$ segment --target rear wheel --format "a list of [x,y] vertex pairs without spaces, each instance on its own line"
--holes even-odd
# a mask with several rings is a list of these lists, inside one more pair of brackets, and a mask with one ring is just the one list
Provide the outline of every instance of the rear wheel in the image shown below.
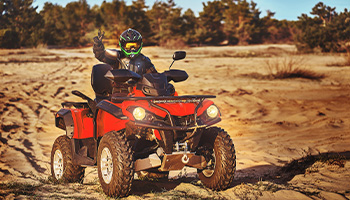
[[104,135],[99,145],[97,162],[98,168],[98,174],[102,189],[106,195],[111,196],[119,197],[123,197],[128,195],[130,191],[133,179],[134,170],[133,168],[134,166],[133,157],[130,145],[123,134],[119,132],[113,131]]
[[73,164],[72,160],[72,156],[71,141],[66,135],[62,135],[56,139],[53,145],[51,155],[51,171],[54,181],[59,182],[57,181],[70,182],[82,182],[84,176],[85,168],[78,166]]
[[216,127],[212,127],[203,132],[202,137],[200,141],[198,149],[197,154],[204,156],[207,162],[207,167],[202,170],[198,170],[198,175],[204,186],[214,190],[221,190],[225,189],[230,185],[233,180],[236,167],[236,159],[234,146],[232,141],[230,137],[227,132],[221,129]]

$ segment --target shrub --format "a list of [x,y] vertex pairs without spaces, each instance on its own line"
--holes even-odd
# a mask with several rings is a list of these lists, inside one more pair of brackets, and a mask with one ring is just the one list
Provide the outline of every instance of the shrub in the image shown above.
[[271,60],[267,60],[265,63],[267,67],[267,69],[269,73],[268,77],[275,79],[300,78],[304,78],[314,80],[319,80],[325,77],[325,75],[324,74],[320,74],[302,67],[304,64],[304,59],[301,57],[286,57],[282,59]]
[[6,48],[10,49],[17,48],[20,46],[19,43],[19,38],[18,33],[9,29],[1,29],[0,32],[0,48]]

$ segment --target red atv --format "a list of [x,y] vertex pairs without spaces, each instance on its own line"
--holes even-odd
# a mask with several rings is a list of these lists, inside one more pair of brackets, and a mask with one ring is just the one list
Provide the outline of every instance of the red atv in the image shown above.
[[[78,91],[71,92],[87,102],[66,102],[62,103],[63,108],[58,111],[55,117],[56,126],[66,131],[66,135],[62,135],[55,140],[51,154],[51,167],[52,175],[55,181],[74,182],[82,181],[86,166],[98,167],[98,175],[103,191],[109,196],[123,197],[129,194],[135,173],[151,176],[167,176],[170,170],[180,170],[185,166],[196,168],[200,179],[205,186],[214,190],[222,190],[228,187],[233,180],[236,166],[236,159],[234,145],[229,135],[223,129],[211,126],[221,121],[219,110],[209,98],[215,98],[215,96],[205,95],[191,95],[179,96],[170,81],[176,82],[185,81],[189,77],[185,71],[170,69],[161,73],[149,73],[142,76],[126,69],[120,69],[112,70],[110,66],[105,64],[98,64],[93,67],[92,74],[92,86],[96,94],[97,99],[93,100]],[[115,85],[126,85],[129,90],[129,94],[122,94],[114,88],[111,82]],[[179,51],[173,54],[173,61],[185,58],[187,52]]]

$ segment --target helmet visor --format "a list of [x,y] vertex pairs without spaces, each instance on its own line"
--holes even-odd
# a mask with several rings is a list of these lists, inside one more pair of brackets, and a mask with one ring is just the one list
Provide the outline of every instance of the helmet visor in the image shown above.
[[124,48],[126,51],[137,50],[140,48],[140,43],[136,42],[127,42],[126,44],[125,42]]

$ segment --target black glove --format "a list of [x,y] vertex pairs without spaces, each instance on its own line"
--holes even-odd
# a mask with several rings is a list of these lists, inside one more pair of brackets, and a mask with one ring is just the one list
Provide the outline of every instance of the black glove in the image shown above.
[[94,46],[101,47],[99,46],[103,46],[102,40],[104,36],[105,32],[102,32],[102,34],[100,29],[98,32],[98,36],[96,36],[93,38]]

